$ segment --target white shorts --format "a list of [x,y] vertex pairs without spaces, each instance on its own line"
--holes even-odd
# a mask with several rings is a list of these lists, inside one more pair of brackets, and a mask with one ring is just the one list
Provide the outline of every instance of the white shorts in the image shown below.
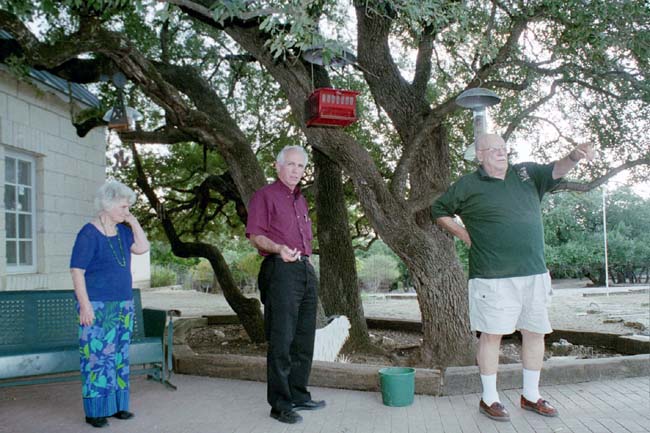
[[551,333],[552,329],[549,321],[547,309],[552,297],[551,276],[547,273],[521,277],[493,279],[474,278],[469,280],[469,305],[471,330],[498,335],[507,335],[512,333],[517,329],[543,334]]

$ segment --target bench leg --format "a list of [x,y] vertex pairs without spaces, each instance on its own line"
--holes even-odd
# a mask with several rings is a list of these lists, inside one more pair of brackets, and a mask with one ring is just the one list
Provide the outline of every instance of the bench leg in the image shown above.
[[164,373],[164,368],[161,366],[154,366],[156,367],[153,372],[147,375],[147,380],[153,380],[160,383],[173,390],[177,390],[177,386],[176,386],[169,381],[170,377],[168,376],[166,377]]
[[173,362],[172,351],[173,353],[173,322],[171,314],[168,321],[168,330],[167,353],[167,380],[171,377]]
[[171,377],[172,373],[173,357],[173,324],[172,315],[169,315],[168,323],[167,328],[167,340],[166,355],[163,347],[162,373],[163,378],[162,382],[168,387],[172,388],[174,391],[178,388],[170,382]]
[[177,386],[173,384],[167,380],[164,380],[163,383],[166,387],[171,389],[175,391],[177,390]]

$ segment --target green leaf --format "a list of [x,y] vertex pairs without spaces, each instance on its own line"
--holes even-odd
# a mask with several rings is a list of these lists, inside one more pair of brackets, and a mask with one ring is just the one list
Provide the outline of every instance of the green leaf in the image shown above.
[[96,387],[105,388],[107,384],[107,377],[102,375],[93,383]]
[[113,328],[106,334],[105,339],[106,341],[110,343],[114,342],[116,333],[116,329],[114,328]]
[[90,345],[90,349],[94,352],[96,352],[102,350],[104,346],[101,340],[95,338],[91,340]]

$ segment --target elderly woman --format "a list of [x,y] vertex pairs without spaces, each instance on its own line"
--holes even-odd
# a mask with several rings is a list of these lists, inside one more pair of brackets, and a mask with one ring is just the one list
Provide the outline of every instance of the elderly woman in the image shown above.
[[107,417],[111,416],[121,419],[133,418],[133,413],[129,412],[129,346],[133,325],[134,308],[132,291],[131,254],[143,254],[149,250],[149,241],[137,220],[128,210],[135,200],[135,193],[125,185],[116,181],[108,181],[98,189],[95,200],[97,216],[79,231],[73,248],[70,266],[79,313],[80,331],[80,358],[83,404],[87,422],[95,427],[108,426]]

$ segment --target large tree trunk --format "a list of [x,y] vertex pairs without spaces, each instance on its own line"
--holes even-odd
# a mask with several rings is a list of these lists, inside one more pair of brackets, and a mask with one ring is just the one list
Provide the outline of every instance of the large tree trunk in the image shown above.
[[[396,201],[385,190],[373,189],[363,172],[367,164],[359,163],[354,169],[346,168],[351,177],[361,204],[373,227],[384,241],[403,261],[409,269],[419,301],[424,335],[421,358],[424,364],[432,366],[467,365],[474,363],[475,341],[469,326],[466,278],[456,255],[453,238],[433,224],[428,209],[414,213],[408,208]],[[347,151],[355,152],[351,146],[336,146],[332,155],[337,157],[343,165],[351,161],[363,161],[364,154],[340,155]],[[320,149],[330,149],[334,140],[321,140],[310,130],[312,137]]]
[[[423,361],[428,364],[437,363],[440,367],[455,364],[465,365],[474,363],[475,346],[469,323],[467,291],[467,280],[458,260],[453,237],[442,231],[432,222],[430,207],[428,206],[414,214],[416,224],[431,236],[426,237],[433,243],[433,262],[427,264],[424,275],[420,274],[421,281],[415,283],[422,317],[424,335],[422,353]],[[412,179],[411,194],[415,197],[424,197],[433,195],[428,186],[434,184],[444,191],[449,183],[450,167],[449,149],[446,128],[438,125],[423,140],[412,158],[410,171]],[[416,271],[409,267],[410,272]]]
[[467,280],[457,256],[453,237],[436,226],[431,220],[430,211],[428,209],[416,213],[414,222],[409,221],[403,226],[386,227],[379,232],[383,239],[402,259],[409,270],[419,302],[423,333],[423,344],[421,350],[421,362],[426,365],[435,366],[444,368],[451,365],[471,365],[475,363],[475,339],[470,329],[469,323],[467,289]]
[[338,165],[320,151],[314,149],[317,223],[320,258],[320,284],[319,295],[327,315],[346,315],[351,323],[349,346],[355,347],[368,346],[370,342],[358,285],[354,254],[348,224],[348,216],[345,202],[341,170]]
[[475,361],[475,340],[469,328],[466,280],[462,269],[456,255],[453,239],[435,227],[433,237],[426,239],[426,246],[415,246],[404,251],[399,247],[394,248],[405,262],[411,274],[418,299],[422,318],[423,344],[421,351],[421,361],[426,365],[445,367],[452,365],[472,365]]

